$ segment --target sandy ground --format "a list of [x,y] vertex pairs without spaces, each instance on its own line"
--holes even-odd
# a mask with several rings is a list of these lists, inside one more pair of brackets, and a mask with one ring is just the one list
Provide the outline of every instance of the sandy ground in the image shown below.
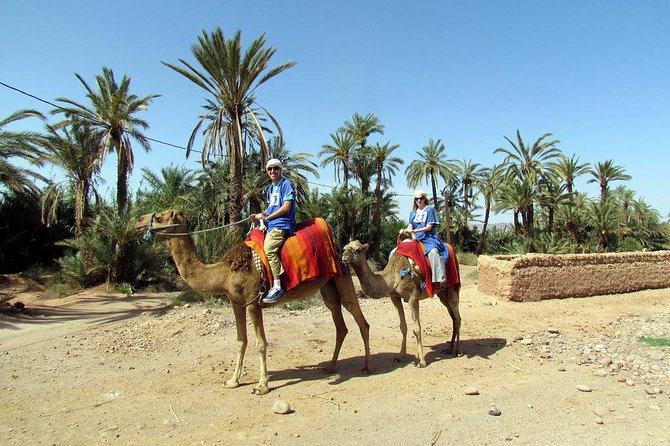
[[[271,392],[261,397],[250,394],[258,378],[258,361],[251,336],[241,388],[224,390],[223,383],[233,370],[236,337],[231,307],[195,306],[172,308],[166,295],[121,295],[97,290],[53,301],[36,300],[28,293],[16,292],[16,297],[29,304],[26,313],[0,316],[0,445],[20,445],[293,444],[342,445],[401,444],[432,445],[601,445],[649,445],[670,443],[670,348],[641,344],[640,337],[670,338],[670,289],[642,291],[628,294],[528,303],[505,302],[477,292],[472,267],[463,267],[461,357],[441,353],[451,335],[451,320],[437,299],[422,300],[421,312],[428,367],[419,369],[412,362],[394,363],[400,343],[397,315],[389,299],[361,299],[362,310],[371,326],[371,345],[375,374],[363,375],[363,345],[354,320],[345,313],[350,331],[342,350],[337,374],[323,375],[320,369],[330,358],[335,335],[329,312],[320,304],[296,312],[276,307],[265,312]],[[287,400],[292,410],[286,415],[275,414],[271,408],[277,400]],[[410,331],[407,352],[415,354],[417,345]],[[501,415],[488,414],[493,404]]]

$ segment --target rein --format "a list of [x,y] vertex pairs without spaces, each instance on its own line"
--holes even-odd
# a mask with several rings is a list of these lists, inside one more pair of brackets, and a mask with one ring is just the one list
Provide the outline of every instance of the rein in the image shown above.
[[145,241],[153,238],[155,234],[166,236],[188,236],[208,232],[225,228],[250,220],[250,217],[225,225],[201,230],[177,233],[170,233],[162,231],[169,228],[184,226],[182,227],[187,227],[187,223],[179,223],[162,226],[154,229],[153,224],[155,213],[152,213],[147,224],[147,231],[144,236]]

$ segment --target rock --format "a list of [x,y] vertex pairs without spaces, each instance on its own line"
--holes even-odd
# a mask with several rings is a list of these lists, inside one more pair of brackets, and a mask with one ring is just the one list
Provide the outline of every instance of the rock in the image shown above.
[[612,359],[608,357],[605,357],[601,359],[600,363],[604,366],[609,366],[613,363]]
[[577,385],[576,389],[582,392],[592,392],[593,389],[590,387],[585,385],[579,384],[581,385]]
[[533,343],[533,339],[531,338],[525,338],[520,341],[520,343],[523,345],[532,345]]
[[662,389],[657,387],[653,387],[655,388],[651,388],[645,389],[645,392],[649,395],[658,395],[662,393]]
[[291,409],[289,404],[286,400],[280,399],[274,402],[272,407],[272,411],[277,414],[285,414],[289,413]]
[[560,332],[560,330],[556,328],[552,327],[548,327],[550,328],[547,328],[547,332],[553,334],[559,334]]
[[599,417],[602,417],[608,414],[609,414],[609,409],[603,406],[598,406],[594,409],[594,413]]
[[493,404],[491,404],[491,406],[488,412],[489,415],[495,416],[499,416],[501,415],[501,411]]
[[602,418],[598,417],[595,419],[595,423],[600,425],[604,424],[604,420]]
[[479,395],[479,392],[477,388],[473,387],[467,387],[464,391],[465,395]]
[[565,372],[566,370],[567,369],[563,366],[560,366],[556,369],[560,372]]

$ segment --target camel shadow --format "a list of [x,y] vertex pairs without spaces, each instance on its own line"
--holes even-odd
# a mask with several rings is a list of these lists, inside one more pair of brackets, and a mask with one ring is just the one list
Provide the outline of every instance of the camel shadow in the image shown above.
[[314,365],[303,365],[279,370],[269,371],[271,390],[275,390],[285,387],[301,383],[315,381],[327,381],[327,385],[337,385],[346,382],[353,378],[364,378],[368,376],[384,374],[405,366],[412,365],[411,356],[408,356],[409,362],[395,363],[394,359],[398,354],[387,352],[389,353],[379,353],[370,355],[371,361],[375,369],[371,375],[363,371],[364,361],[364,356],[355,356],[347,358],[342,358],[338,360],[336,371],[331,373],[324,372],[325,368],[331,363],[327,360]]
[[[361,355],[338,360],[337,370],[333,373],[323,373],[324,368],[328,365],[330,361],[323,361],[314,365],[297,366],[281,370],[269,371],[271,391],[301,383],[313,381],[322,381],[327,380],[328,385],[336,385],[346,382],[353,378],[359,378],[369,376],[362,371],[364,359]],[[450,342],[427,346],[431,350],[426,353],[427,368],[437,362],[447,360],[456,359],[462,356],[468,358],[479,357],[488,359],[508,344],[505,338],[483,338],[462,340],[460,344],[462,355],[443,352],[450,346]],[[375,368],[373,375],[381,375],[392,372],[398,369],[408,367],[414,367],[417,360],[416,355],[408,352],[405,360],[401,362],[396,362],[397,352],[385,352],[381,353],[371,354],[372,363]]]
[[450,346],[450,342],[435,345],[430,347],[431,351],[426,354],[426,358],[427,362],[431,362],[463,356],[467,358],[479,357],[485,359],[490,359],[491,356],[503,348],[507,346],[507,340],[503,338],[481,338],[477,339],[473,339],[461,340],[460,345],[461,354],[457,355],[443,352]]

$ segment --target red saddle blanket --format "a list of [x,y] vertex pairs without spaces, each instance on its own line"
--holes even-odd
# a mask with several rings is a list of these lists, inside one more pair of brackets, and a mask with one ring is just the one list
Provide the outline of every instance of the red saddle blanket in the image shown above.
[[[425,250],[423,244],[417,241],[409,241],[399,242],[397,248],[397,253],[410,258],[416,263],[425,279],[425,285],[427,294],[432,297],[439,286],[439,284],[432,282],[432,271],[428,260],[425,254]],[[449,257],[445,265],[447,286],[454,286],[458,292],[460,288],[460,274],[458,262],[455,252],[451,244],[444,244],[448,247]]]
[[[285,291],[289,291],[300,283],[322,277],[332,277],[340,274],[339,259],[333,243],[331,229],[325,220],[321,218],[315,218],[306,220],[298,224],[295,235],[287,238],[282,247],[280,256],[285,272],[281,278],[282,286]],[[265,233],[254,228],[244,243],[255,251],[263,263],[266,278],[272,284],[272,274],[264,250]]]

